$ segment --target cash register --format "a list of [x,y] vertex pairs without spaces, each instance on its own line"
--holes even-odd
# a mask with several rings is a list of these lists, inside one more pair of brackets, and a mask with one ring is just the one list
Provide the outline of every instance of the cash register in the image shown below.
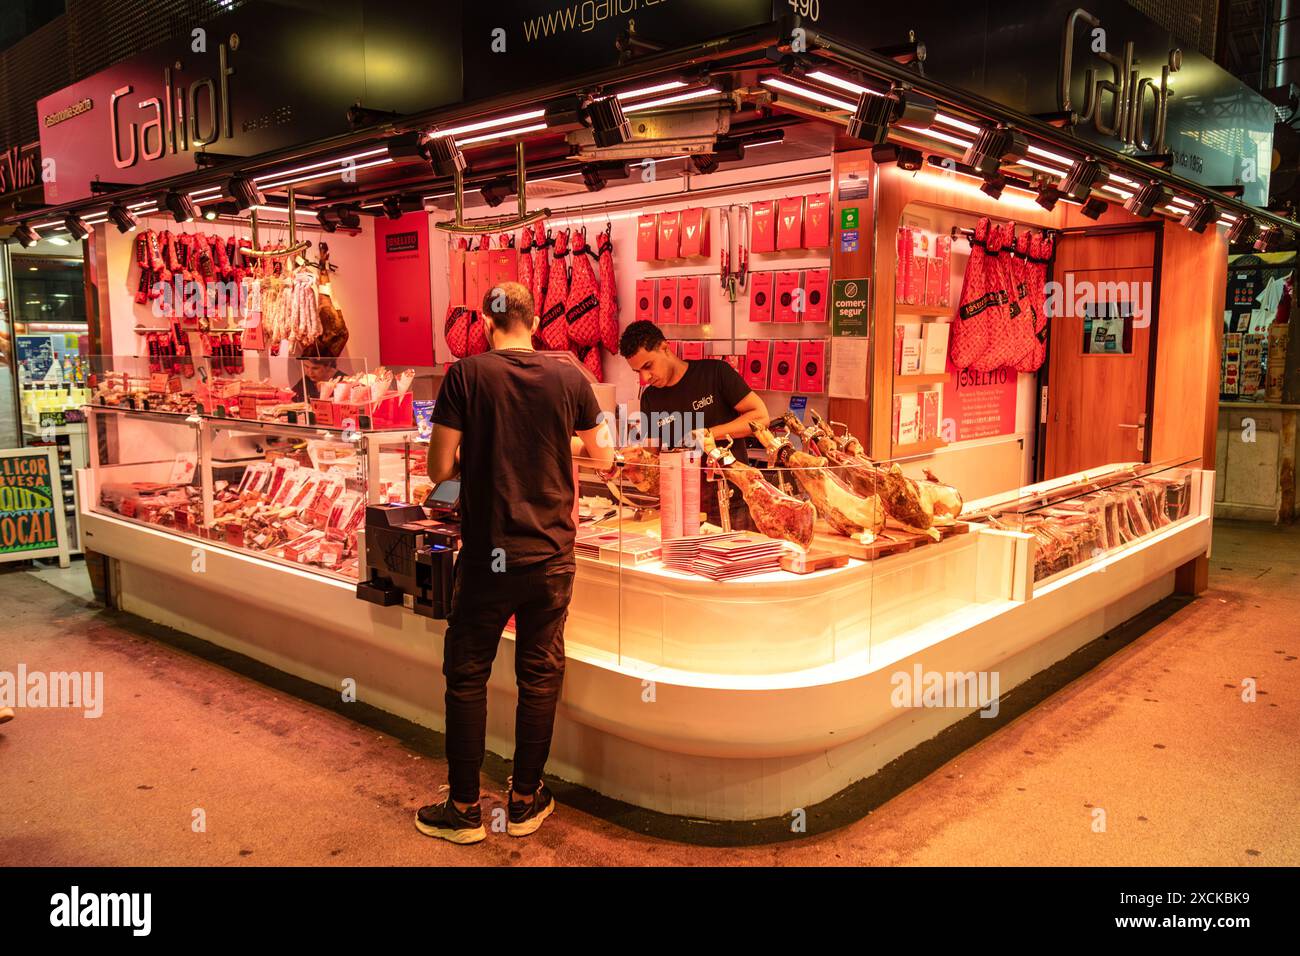
[[416,613],[437,619],[446,619],[451,603],[454,561],[460,542],[459,510],[460,484],[459,480],[446,480],[437,485],[426,499],[424,505],[395,503],[367,506],[365,522],[365,574],[357,589],[357,598],[382,606],[404,605]]

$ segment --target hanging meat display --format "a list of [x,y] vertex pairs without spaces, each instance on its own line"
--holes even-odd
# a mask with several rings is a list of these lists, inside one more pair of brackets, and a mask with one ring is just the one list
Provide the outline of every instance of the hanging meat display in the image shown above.
[[607,225],[605,230],[598,237],[597,242],[599,274],[600,280],[598,317],[600,341],[605,350],[612,355],[618,355],[619,330],[618,301],[612,247],[611,226]]
[[578,356],[587,364],[582,350],[597,346],[600,342],[599,303],[598,287],[594,267],[594,255],[586,242],[585,231],[574,231],[572,239],[571,255],[572,261],[572,279],[566,299],[565,308],[567,328],[566,333],[569,345],[579,347]]
[[569,284],[567,256],[568,230],[558,233],[554,238],[553,261],[550,265],[543,310],[540,317],[539,335],[548,350],[565,350],[568,346],[567,323],[564,317]]

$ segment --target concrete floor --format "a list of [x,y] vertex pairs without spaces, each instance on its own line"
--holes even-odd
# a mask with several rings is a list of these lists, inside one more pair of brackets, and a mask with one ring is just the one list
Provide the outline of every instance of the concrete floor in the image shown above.
[[[998,721],[966,721],[888,769],[809,812],[809,833],[793,836],[784,822],[719,826],[661,818],[558,783],[560,809],[536,836],[518,841],[497,833],[475,848],[453,847],[417,834],[411,814],[446,782],[439,735],[373,711],[341,710],[336,696],[198,642],[85,604],[76,576],[0,573],[0,600],[12,625],[0,631],[0,669],[103,671],[105,712],[96,720],[68,710],[25,709],[0,730],[0,859],[9,865],[374,865],[619,864],[894,865],[898,864],[1297,865],[1300,854],[1300,530],[1220,522],[1216,529],[1210,590],[1194,602],[1170,601],[1008,697]],[[485,770],[485,815],[499,803],[508,765],[491,757]],[[1255,702],[1241,700],[1244,678],[1258,682]]]

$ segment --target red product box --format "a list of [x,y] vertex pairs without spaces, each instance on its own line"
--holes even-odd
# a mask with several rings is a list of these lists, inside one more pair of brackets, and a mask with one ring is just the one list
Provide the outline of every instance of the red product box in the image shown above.
[[795,341],[780,340],[775,342],[771,367],[770,388],[779,391],[793,391],[796,384],[799,342]]
[[666,277],[658,280],[658,286],[656,304],[656,322],[661,325],[668,324],[676,324],[680,321],[678,317],[678,304],[679,280],[675,277]]
[[680,277],[678,297],[678,323],[683,324],[705,324],[709,321],[707,277],[701,276]]
[[804,273],[804,290],[805,308],[804,321],[811,322],[823,322],[827,320],[827,304],[829,285],[829,270],[823,268],[808,270]]
[[924,296],[926,279],[926,256],[919,254],[914,254],[907,278],[907,284],[905,296],[905,303],[911,305],[922,305]]
[[334,427],[338,424],[335,414],[336,406],[333,402],[317,398],[310,401],[311,411],[315,414],[315,424]]
[[830,206],[828,193],[809,194],[806,199],[804,233],[804,246],[809,249],[824,248],[830,246]]
[[727,354],[722,357],[736,372],[743,375],[744,371],[745,356],[738,354]]
[[926,268],[926,279],[923,300],[923,304],[930,306],[942,305],[941,299],[943,298],[941,291],[948,278],[943,261],[935,257],[924,257]]
[[768,272],[756,272],[750,274],[750,304],[749,317],[751,322],[771,322],[773,318],[773,301],[774,273]]
[[372,428],[409,428],[414,427],[413,394],[410,390],[400,395],[391,391],[387,395],[374,405],[371,411]]
[[910,272],[912,268],[913,256],[913,236],[911,227],[905,226],[900,226],[897,233],[895,291],[896,302],[905,303]]
[[774,318],[776,322],[785,322],[789,323],[804,321],[803,310],[795,311],[805,303],[799,301],[801,273],[797,271],[780,271],[775,274],[774,310]]
[[482,298],[491,287],[490,280],[489,251],[474,250],[465,252],[464,295],[467,303],[471,309],[481,309]]
[[816,395],[825,391],[825,373],[825,342],[818,340],[800,342],[797,383],[800,391]]
[[708,210],[702,207],[695,207],[681,211],[680,220],[680,253],[682,257],[710,256],[709,225],[710,216]]
[[751,224],[750,251],[754,253],[774,252],[776,248],[775,241],[776,236],[775,223],[775,201],[768,201],[754,202],[751,206]]
[[940,437],[941,429],[941,411],[942,395],[940,391],[931,390],[920,392],[921,404],[921,422],[922,440]]
[[895,325],[894,353],[894,362],[893,366],[895,373],[901,373],[903,348],[905,337],[905,328],[901,325]]
[[637,321],[646,320],[653,321],[655,317],[655,280],[647,278],[636,279],[635,297],[635,317]]
[[779,250],[798,249],[803,247],[803,235],[804,201],[802,196],[781,198],[778,205],[778,220],[776,232],[776,247]]
[[658,259],[672,259],[679,258],[682,254],[680,247],[680,212],[659,213],[658,240]]
[[509,281],[513,282],[518,280],[518,253],[515,248],[493,249],[488,252],[489,268],[489,288],[497,288],[501,283]]
[[750,340],[747,345],[743,374],[746,382],[752,389],[759,390],[768,388],[769,368],[772,344],[770,340]]
[[701,340],[689,340],[681,343],[682,350],[679,356],[685,360],[700,360],[706,358],[705,351],[706,343]]
[[459,243],[453,241],[449,250],[449,302],[450,306],[466,305],[465,270],[466,250],[459,247]]
[[637,247],[637,261],[653,261],[657,259],[658,221],[657,216],[653,214],[638,216]]

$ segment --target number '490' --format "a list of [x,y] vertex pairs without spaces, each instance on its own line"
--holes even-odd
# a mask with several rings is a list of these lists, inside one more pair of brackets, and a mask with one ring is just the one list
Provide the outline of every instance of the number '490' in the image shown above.
[[799,15],[805,17],[814,22],[819,19],[820,5],[820,0],[788,0],[788,5]]

